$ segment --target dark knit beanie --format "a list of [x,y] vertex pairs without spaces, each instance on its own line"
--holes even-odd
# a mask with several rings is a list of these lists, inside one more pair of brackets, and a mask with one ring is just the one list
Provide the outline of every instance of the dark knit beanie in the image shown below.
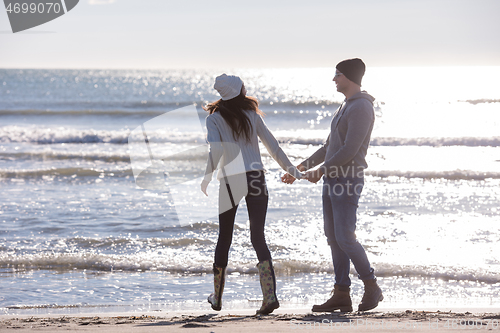
[[358,58],[353,58],[355,59],[350,59],[342,61],[336,65],[336,69],[347,77],[351,81],[361,86],[362,78],[365,72],[365,65],[362,60]]

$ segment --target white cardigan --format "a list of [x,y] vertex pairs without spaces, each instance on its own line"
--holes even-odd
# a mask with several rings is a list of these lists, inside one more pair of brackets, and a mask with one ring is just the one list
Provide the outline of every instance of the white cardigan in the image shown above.
[[213,178],[213,173],[220,161],[219,171],[216,178],[220,180],[222,177],[255,170],[264,170],[258,143],[258,138],[260,138],[265,147],[271,155],[285,171],[298,179],[302,179],[302,173],[292,164],[287,156],[280,147],[278,142],[269,130],[261,116],[253,111],[245,111],[251,123],[250,141],[246,141],[246,137],[242,136],[237,140],[234,139],[232,130],[219,112],[215,112],[206,118],[207,136],[207,140],[210,145],[210,151],[204,181],[208,182]]

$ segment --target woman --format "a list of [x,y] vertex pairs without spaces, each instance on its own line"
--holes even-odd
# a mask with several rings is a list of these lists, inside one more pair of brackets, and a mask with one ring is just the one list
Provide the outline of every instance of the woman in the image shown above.
[[250,221],[251,241],[259,259],[258,267],[263,295],[262,305],[256,314],[269,314],[280,306],[276,294],[276,281],[270,253],[265,240],[264,228],[268,202],[268,197],[264,174],[264,170],[258,144],[259,137],[269,152],[282,168],[296,178],[301,179],[302,175],[291,163],[265,124],[262,118],[263,113],[258,109],[258,101],[254,98],[246,96],[246,90],[240,77],[223,74],[216,78],[214,87],[219,93],[222,99],[207,105],[204,109],[210,113],[206,119],[207,139],[210,145],[210,152],[205,177],[201,184],[201,189],[205,193],[216,167],[221,162],[217,177],[220,181],[219,196],[219,235],[215,253],[215,261],[213,265],[214,279],[214,292],[207,298],[213,309],[219,311],[221,307],[221,299],[224,287],[228,255],[232,239],[235,216],[239,201],[245,196]]

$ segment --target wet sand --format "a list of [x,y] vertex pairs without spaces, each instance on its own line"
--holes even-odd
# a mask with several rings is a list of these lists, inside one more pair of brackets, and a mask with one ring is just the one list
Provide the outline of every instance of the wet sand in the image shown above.
[[59,315],[33,316],[22,316],[8,315],[0,316],[0,332],[13,331],[19,332],[36,331],[79,331],[120,333],[129,332],[253,332],[328,331],[399,332],[404,331],[437,332],[450,332],[460,330],[483,330],[493,332],[500,331],[500,309],[458,309],[449,311],[431,310],[414,310],[376,309],[369,312],[335,313],[313,313],[308,309],[279,309],[269,316],[256,316],[252,310],[230,310],[217,313],[212,311],[183,313],[179,312],[167,313],[157,312],[153,313],[76,315],[67,316]]

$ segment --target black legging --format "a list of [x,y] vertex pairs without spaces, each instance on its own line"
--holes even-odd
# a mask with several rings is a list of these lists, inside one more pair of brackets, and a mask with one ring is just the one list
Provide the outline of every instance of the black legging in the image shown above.
[[[268,203],[268,195],[263,170],[251,171],[246,173],[248,193],[245,197],[250,222],[251,242],[257,254],[259,262],[271,259],[271,255],[265,240],[264,229]],[[235,217],[239,202],[241,198],[235,197],[234,200],[233,208],[219,214],[219,234],[218,241],[215,252],[215,264],[219,267],[226,267],[228,263],[228,253],[231,245],[234,225]],[[231,196],[232,191],[230,185],[234,183],[227,179],[221,179],[220,186],[219,195],[220,197],[224,185]]]

